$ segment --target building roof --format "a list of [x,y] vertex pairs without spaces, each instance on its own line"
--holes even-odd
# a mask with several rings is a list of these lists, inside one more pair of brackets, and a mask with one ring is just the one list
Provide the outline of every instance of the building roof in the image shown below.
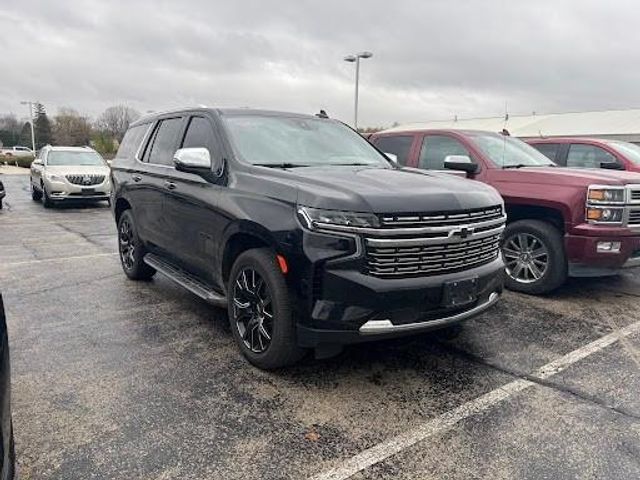
[[640,109],[630,109],[626,110],[618,110],[531,115],[521,116],[511,114],[506,122],[504,117],[495,117],[414,123],[399,126],[386,131],[402,131],[428,129],[469,129],[499,132],[506,128],[512,136],[528,138],[537,137],[576,136],[640,136]]

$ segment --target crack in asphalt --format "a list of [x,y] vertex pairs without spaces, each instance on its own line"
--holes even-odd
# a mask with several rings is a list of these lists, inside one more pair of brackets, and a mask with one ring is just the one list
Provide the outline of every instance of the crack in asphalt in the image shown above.
[[535,376],[519,370],[507,367],[483,358],[477,355],[447,343],[439,342],[441,346],[447,350],[458,355],[471,362],[488,367],[495,370],[508,375],[535,383],[541,386],[549,388],[578,398],[583,401],[636,420],[640,420],[640,413],[621,407],[614,406],[595,396],[581,390],[577,389]]
[[80,237],[87,242],[99,248],[104,250],[106,247],[97,242],[91,238],[92,234],[85,234],[81,232],[76,231],[64,225],[60,222],[54,222],[54,224],[69,233]]

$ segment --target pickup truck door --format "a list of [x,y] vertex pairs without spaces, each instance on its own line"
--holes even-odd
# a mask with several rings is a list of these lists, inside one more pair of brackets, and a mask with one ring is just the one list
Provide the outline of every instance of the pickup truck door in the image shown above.
[[[174,170],[172,178],[165,191],[164,215],[168,230],[168,235],[171,239],[170,257],[180,265],[209,283],[216,284],[217,280],[214,275],[218,242],[223,223],[218,211],[219,195],[223,187],[196,174]],[[214,124],[207,116],[194,115],[189,118],[185,132],[178,148],[208,148],[211,158],[220,158],[222,154],[217,140]]]

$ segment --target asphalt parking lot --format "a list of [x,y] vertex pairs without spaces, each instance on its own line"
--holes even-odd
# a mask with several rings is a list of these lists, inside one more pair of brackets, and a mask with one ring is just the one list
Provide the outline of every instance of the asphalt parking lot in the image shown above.
[[26,175],[3,175],[8,195],[0,215],[0,286],[6,301],[12,362],[13,413],[17,453],[22,479],[303,479],[461,478],[640,479],[640,274],[632,273],[606,279],[572,281],[555,295],[539,298],[507,293],[495,309],[467,323],[460,337],[450,342],[433,334],[348,348],[341,356],[325,361],[308,360],[284,372],[266,373],[251,367],[236,351],[224,311],[214,309],[158,274],[151,283],[128,282],[118,264],[114,223],[106,205],[47,210],[29,198]]

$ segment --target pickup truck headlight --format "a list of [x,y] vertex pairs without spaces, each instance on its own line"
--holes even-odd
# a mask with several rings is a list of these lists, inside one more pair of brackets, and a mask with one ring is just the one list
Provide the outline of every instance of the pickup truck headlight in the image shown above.
[[369,213],[353,212],[333,210],[326,210],[302,206],[298,208],[298,212],[304,223],[309,229],[324,228],[331,228],[342,229],[339,227],[371,228],[379,227],[379,220],[376,215]]
[[593,223],[622,223],[623,219],[624,209],[622,208],[600,207],[587,207],[587,220]]
[[591,203],[625,203],[625,189],[622,187],[617,188],[611,187],[590,186],[588,190],[587,201]]

